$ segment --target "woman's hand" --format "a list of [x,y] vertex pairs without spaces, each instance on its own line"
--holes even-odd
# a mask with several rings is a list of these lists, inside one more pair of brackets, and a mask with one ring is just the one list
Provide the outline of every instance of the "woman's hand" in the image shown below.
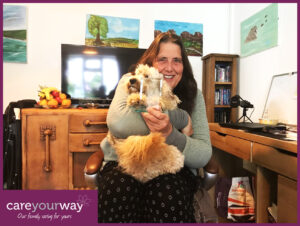
[[181,130],[182,133],[188,136],[191,136],[193,133],[192,122],[190,116],[188,116],[188,123],[186,127]]
[[142,113],[142,117],[143,117],[148,127],[151,132],[161,132],[164,137],[168,137],[171,134],[172,130],[172,124],[170,123],[169,116],[166,114],[161,112],[161,110],[154,107],[149,107],[148,106],[147,111],[148,112]]

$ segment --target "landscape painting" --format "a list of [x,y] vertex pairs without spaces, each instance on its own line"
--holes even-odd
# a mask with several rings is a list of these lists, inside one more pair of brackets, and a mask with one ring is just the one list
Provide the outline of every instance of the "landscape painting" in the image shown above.
[[176,22],[156,20],[155,23],[155,29],[154,34],[155,38],[160,33],[169,31],[170,32],[176,34],[181,37],[186,51],[189,56],[202,56],[203,54],[203,24],[197,23]]
[[27,32],[27,22],[26,8],[25,6],[9,5],[3,5],[3,62],[8,62],[27,63],[27,44],[26,40]]
[[140,20],[138,19],[123,18],[106,16],[94,15],[87,15],[86,29],[85,44],[89,46],[106,46],[115,47],[134,48],[138,48],[139,40],[139,30]]

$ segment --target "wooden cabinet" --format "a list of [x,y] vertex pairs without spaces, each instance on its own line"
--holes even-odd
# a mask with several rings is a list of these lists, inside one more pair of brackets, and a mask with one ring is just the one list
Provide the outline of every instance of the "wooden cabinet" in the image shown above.
[[222,54],[217,54],[213,53],[202,57],[203,62],[202,85],[202,91],[205,99],[208,122],[227,122],[231,121],[235,122],[237,119],[237,109],[235,108],[231,109],[229,102],[232,96],[236,95],[237,89],[237,63],[238,55]]
[[107,131],[106,119],[107,109],[48,109],[22,109],[22,189],[43,189],[47,190],[54,189],[83,189],[87,187],[84,180],[84,174],[83,170],[87,159],[94,152],[99,150],[99,144],[106,135]]
[[[25,130],[23,132],[26,139],[24,143],[25,147],[23,151],[23,184],[25,189],[68,189],[68,164],[68,143],[66,142],[68,139],[68,132],[67,117],[64,115],[49,115],[45,121],[45,117],[38,115],[35,116],[29,115],[26,120],[27,125]],[[47,131],[51,131],[52,134],[46,135]],[[48,162],[46,160],[50,158]]]

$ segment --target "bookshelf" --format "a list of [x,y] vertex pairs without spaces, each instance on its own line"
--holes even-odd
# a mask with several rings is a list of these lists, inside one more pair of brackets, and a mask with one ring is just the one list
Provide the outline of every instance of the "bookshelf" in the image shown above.
[[237,119],[237,108],[230,108],[230,97],[236,95],[237,89],[237,63],[238,55],[226,54],[221,54],[213,53],[202,57],[203,64],[202,85],[202,91],[205,99],[208,122],[235,122]]

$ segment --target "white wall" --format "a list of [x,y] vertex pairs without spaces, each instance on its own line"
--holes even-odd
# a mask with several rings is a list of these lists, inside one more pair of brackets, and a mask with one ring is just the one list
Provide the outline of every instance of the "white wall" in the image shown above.
[[[288,3],[286,4],[278,4],[278,46],[272,48],[249,56],[240,58],[239,67],[239,93],[242,98],[248,100],[256,107],[251,118],[252,120],[257,121],[262,116],[264,106],[267,96],[272,76],[293,71],[297,71],[297,3]],[[240,23],[270,4],[232,4],[230,10],[232,14],[230,22],[231,27],[230,34],[230,53],[240,53]],[[247,115],[249,116],[252,110],[250,108]]]
[[[98,4],[18,4],[27,6],[28,12],[27,41],[27,53],[28,61],[26,64],[12,63],[3,63],[3,111],[10,102],[22,99],[38,99],[37,92],[39,85],[55,86],[60,89],[61,83],[61,67],[60,46],[62,43],[67,44],[84,44],[85,38],[86,14],[93,14],[140,19],[140,33],[139,48],[147,48],[153,39],[154,29],[154,20],[166,20],[183,22],[202,23],[204,39],[203,42],[203,48],[204,55],[210,53],[229,53],[229,4],[200,4],[202,3],[188,4],[177,3],[171,4],[108,4],[100,3]],[[202,88],[202,66],[201,57],[190,57],[193,69],[199,88]]]
[[[71,44],[84,44],[85,34],[86,14],[93,14],[140,19],[140,48],[147,48],[153,39],[154,20],[164,20],[203,23],[204,36],[203,45],[204,55],[211,53],[225,53],[240,54],[240,23],[270,4],[261,4],[232,4],[218,3],[206,4],[202,3],[186,4],[181,3],[165,4],[108,4],[101,3],[97,4],[21,4],[28,6],[28,50],[28,63],[24,64],[12,63],[3,63],[3,111],[9,102],[24,99],[37,99],[38,85],[54,86],[60,88],[61,84],[60,77],[60,43]],[[250,56],[240,58],[239,63],[238,81],[239,93],[241,97],[251,102],[256,107],[251,119],[257,121],[261,117],[271,79],[273,75],[297,70],[297,3],[280,4],[278,8],[279,25],[278,40],[278,46]],[[202,63],[200,57],[190,57],[194,73],[199,87],[202,88]],[[252,112],[251,108],[248,114]]]

